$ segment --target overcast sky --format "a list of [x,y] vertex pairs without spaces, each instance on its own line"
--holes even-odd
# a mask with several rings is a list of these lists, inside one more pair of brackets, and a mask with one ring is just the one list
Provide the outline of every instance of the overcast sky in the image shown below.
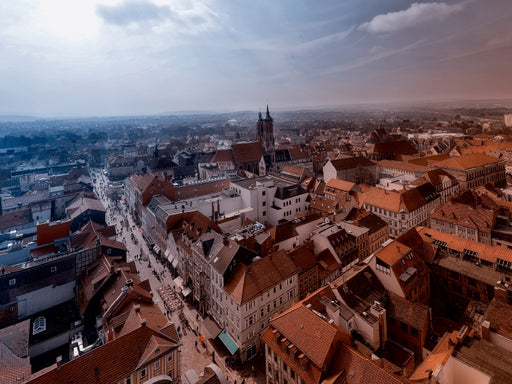
[[446,99],[512,98],[512,0],[459,0],[439,2],[416,2],[393,0],[278,1],[274,0],[243,1],[147,0],[16,0],[0,2],[0,114],[28,114],[40,116],[85,116],[149,114],[183,110],[257,110],[268,102],[272,108],[307,107],[371,102]]

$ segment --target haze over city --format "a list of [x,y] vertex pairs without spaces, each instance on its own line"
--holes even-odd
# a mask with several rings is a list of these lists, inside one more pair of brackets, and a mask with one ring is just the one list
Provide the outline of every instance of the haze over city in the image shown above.
[[307,1],[209,2],[193,1],[81,1],[26,1],[4,2],[0,3],[0,114],[24,114],[44,117],[59,116],[94,116],[148,114],[178,111],[258,109],[268,102],[277,109],[390,101],[509,98],[512,78],[509,74],[512,38],[509,16],[512,10],[512,3],[506,0],[425,2],[368,0],[364,2],[354,0],[322,2]]

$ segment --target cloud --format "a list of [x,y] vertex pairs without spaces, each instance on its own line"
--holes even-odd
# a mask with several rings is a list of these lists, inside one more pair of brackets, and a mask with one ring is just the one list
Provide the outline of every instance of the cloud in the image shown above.
[[293,50],[301,51],[315,49],[324,47],[326,45],[337,43],[346,39],[355,28],[355,26],[352,26],[346,30],[325,36],[299,44]]
[[424,23],[437,20],[442,20],[451,15],[464,10],[465,3],[449,5],[441,2],[434,2],[432,3],[412,3],[409,8],[400,11],[377,15],[371,21],[363,23],[359,27],[360,30],[365,30],[374,33],[388,33],[415,26]]
[[95,12],[107,23],[120,26],[124,26],[135,23],[158,21],[172,18],[173,16],[170,6],[158,6],[148,1],[141,0],[139,1],[129,1],[115,5],[110,6],[106,5],[98,5]]

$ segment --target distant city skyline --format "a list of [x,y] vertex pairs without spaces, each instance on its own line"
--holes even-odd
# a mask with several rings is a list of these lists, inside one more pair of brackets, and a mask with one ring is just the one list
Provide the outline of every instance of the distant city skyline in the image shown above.
[[459,0],[439,2],[414,2],[401,0],[289,1],[235,2],[231,1],[161,0],[109,1],[19,0],[0,4],[0,115],[71,116],[100,116],[154,114],[182,110],[258,110],[268,103],[274,108],[281,108],[423,100],[512,98],[512,78],[509,67],[512,60],[512,2],[505,0],[487,2],[475,0]]

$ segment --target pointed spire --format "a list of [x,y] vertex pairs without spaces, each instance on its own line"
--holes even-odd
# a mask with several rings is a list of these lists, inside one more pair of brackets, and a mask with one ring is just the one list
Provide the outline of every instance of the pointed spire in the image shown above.
[[262,119],[262,117],[261,108],[260,108],[258,117],[258,121],[261,121]]
[[272,118],[271,117],[269,113],[269,108],[267,103],[266,116],[266,118],[268,119]]

